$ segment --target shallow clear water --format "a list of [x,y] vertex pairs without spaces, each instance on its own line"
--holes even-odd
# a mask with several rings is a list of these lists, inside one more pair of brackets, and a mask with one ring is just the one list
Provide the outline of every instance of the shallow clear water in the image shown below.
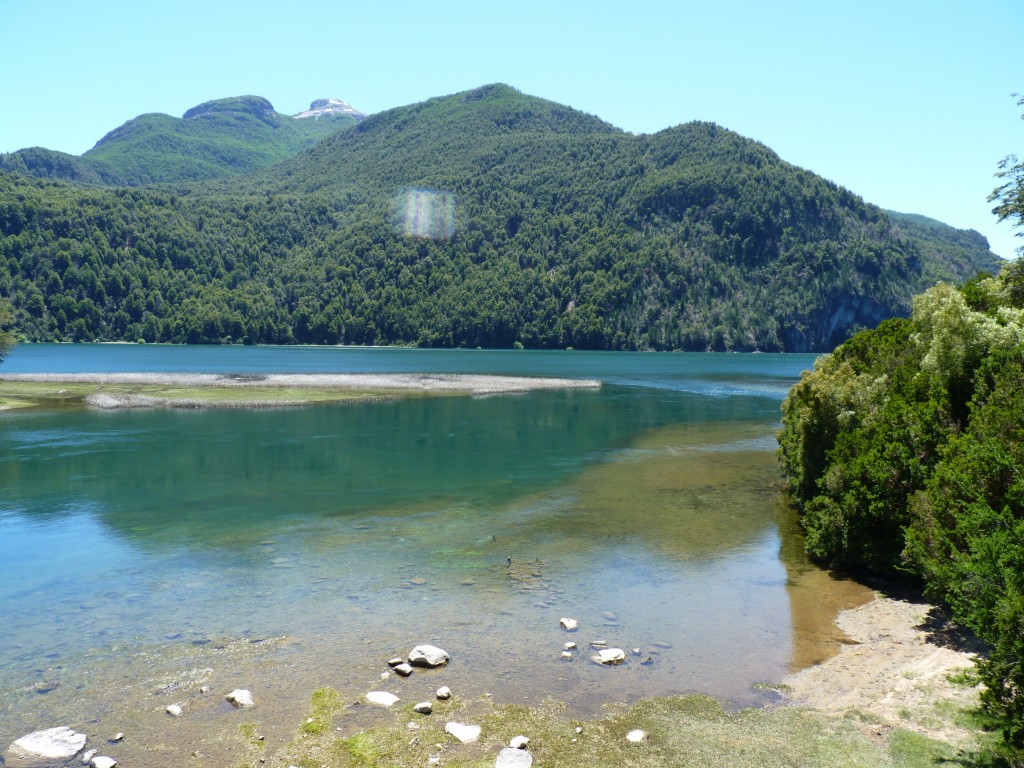
[[[860,599],[856,588],[824,578],[801,558],[789,514],[779,502],[774,436],[782,394],[814,360],[809,356],[450,351],[101,345],[32,345],[17,348],[2,369],[11,372],[157,371],[264,372],[430,371],[600,378],[602,389],[267,410],[147,411],[37,410],[0,413],[0,740],[57,723],[165,735],[164,705],[181,699],[188,707],[180,738],[193,743],[234,715],[221,701],[220,688],[250,687],[261,701],[259,716],[285,729],[298,723],[313,688],[331,684],[355,698],[377,686],[417,700],[446,683],[467,698],[491,693],[501,701],[536,702],[550,695],[585,715],[606,702],[700,690],[745,705],[762,700],[753,684],[776,681],[793,666],[820,658],[836,640],[828,607]],[[380,681],[385,660],[422,642],[441,644],[454,658],[445,671]],[[600,639],[631,653],[625,665],[612,669],[591,664],[586,645]],[[570,635],[557,626],[561,615],[579,619],[581,629]],[[582,646],[572,662],[558,659],[568,639]],[[174,739],[166,755],[148,755],[149,764],[173,763]],[[215,693],[204,699],[196,690],[205,681]]]

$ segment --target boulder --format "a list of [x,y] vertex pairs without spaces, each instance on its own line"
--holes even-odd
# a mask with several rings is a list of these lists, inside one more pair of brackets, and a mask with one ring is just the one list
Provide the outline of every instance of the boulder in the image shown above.
[[578,620],[571,618],[566,617],[562,617],[559,621],[560,627],[567,631],[576,631],[579,626]]
[[372,704],[388,708],[394,705],[400,699],[396,696],[388,692],[380,691],[370,691],[365,696],[366,701]]
[[250,708],[256,706],[250,691],[243,689],[236,689],[226,695],[225,699],[237,708]]
[[622,649],[616,648],[608,648],[600,650],[598,654],[591,657],[595,662],[604,665],[614,665],[621,664],[625,659],[625,653]]
[[413,710],[419,714],[428,715],[432,713],[432,704],[428,701],[424,701],[414,705]]
[[531,754],[523,749],[509,747],[501,750],[496,760],[495,768],[530,768],[534,762]]
[[626,740],[632,743],[640,743],[644,741],[648,738],[648,734],[643,729],[635,729],[626,734]]
[[445,724],[445,731],[462,743],[473,743],[478,740],[481,732],[481,726],[476,725],[464,724],[450,721]]
[[89,764],[92,768],[114,768],[117,764],[116,760],[108,756],[94,756],[91,760]]
[[411,665],[421,667],[434,668],[446,665],[449,661],[449,654],[444,650],[432,645],[418,645],[409,654],[408,661]]
[[436,695],[437,699],[442,700],[447,700],[451,698],[452,694],[451,689],[447,686],[443,686],[437,690]]
[[10,745],[10,750],[23,759],[39,758],[56,759],[65,759],[73,756],[83,749],[88,737],[67,727],[56,727],[31,733],[21,737]]

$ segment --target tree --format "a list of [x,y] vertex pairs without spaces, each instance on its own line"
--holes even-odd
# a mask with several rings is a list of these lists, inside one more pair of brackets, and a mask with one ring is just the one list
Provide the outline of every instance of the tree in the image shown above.
[[[1022,229],[1016,233],[1018,237],[1024,236],[1024,161],[1019,161],[1016,155],[1011,154],[1004,158],[999,165],[1000,170],[995,176],[1006,181],[994,190],[988,197],[988,202],[998,202],[993,211],[1001,221],[1010,220],[1012,225]],[[1024,96],[1017,101],[1018,106],[1024,106]],[[1024,255],[1024,245],[1017,249],[1019,254]]]
[[14,315],[12,306],[8,300],[0,298],[0,362],[3,362],[11,348],[17,343],[17,337],[12,330],[14,322]]

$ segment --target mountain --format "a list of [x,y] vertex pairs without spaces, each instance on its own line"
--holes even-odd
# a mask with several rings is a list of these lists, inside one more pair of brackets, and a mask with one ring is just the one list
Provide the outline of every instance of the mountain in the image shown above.
[[309,111],[294,117],[278,114],[268,100],[256,96],[243,96],[206,102],[190,109],[180,119],[164,114],[144,114],[111,131],[80,157],[41,148],[33,148],[0,155],[0,169],[79,183],[132,186],[155,183],[170,183],[244,174],[271,165],[313,145],[331,133],[351,127],[365,116],[346,103],[335,99],[325,99],[314,102]]
[[807,351],[830,349],[855,331],[909,311],[911,296],[927,277],[951,268],[904,235],[889,215],[838,185],[787,163],[765,146],[709,122],[688,123],[649,135],[630,135],[594,116],[497,84],[376,114],[261,172],[168,188],[88,189],[11,174],[0,176],[0,295],[12,296],[23,332],[33,339],[140,339],[149,341],[389,344],[553,348]]
[[1005,263],[1003,259],[991,251],[987,238],[975,230],[957,229],[941,222],[918,214],[902,213],[889,210],[885,211],[893,221],[899,234],[905,239],[915,244],[922,255],[924,268],[920,290],[941,281],[962,284],[981,270],[997,275]]

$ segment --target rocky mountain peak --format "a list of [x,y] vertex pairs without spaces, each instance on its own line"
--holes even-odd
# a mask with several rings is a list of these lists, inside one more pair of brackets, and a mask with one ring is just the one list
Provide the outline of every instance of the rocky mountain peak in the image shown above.
[[316,119],[326,116],[344,115],[360,120],[364,119],[366,115],[352,107],[348,102],[333,98],[315,99],[308,110],[292,116],[297,119],[312,118]]

